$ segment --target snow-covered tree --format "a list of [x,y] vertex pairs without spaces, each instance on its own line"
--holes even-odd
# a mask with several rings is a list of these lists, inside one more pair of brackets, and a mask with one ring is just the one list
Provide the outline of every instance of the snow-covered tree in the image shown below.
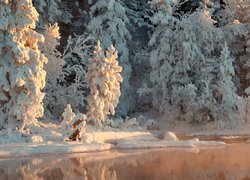
[[248,96],[250,93],[250,83],[249,84],[250,76],[250,72],[249,74],[250,68],[250,2],[246,0],[242,0],[241,7],[241,14],[243,23],[245,23],[248,30],[244,45],[245,45],[245,53],[241,58],[242,61],[245,62],[245,68],[247,69],[247,73],[246,78],[248,81],[247,85],[249,86],[249,87],[246,88],[245,92]]
[[[152,13],[149,5],[148,0],[132,0],[128,1],[122,1],[124,8],[126,8],[127,15],[130,20],[131,23],[135,23],[137,25],[138,29],[142,27],[146,27],[148,28],[152,27],[152,25],[149,19],[149,18]],[[137,30],[135,29],[134,29],[135,31]]]
[[119,53],[119,62],[123,69],[122,73],[123,81],[121,91],[120,103],[118,105],[117,110],[120,115],[126,115],[132,106],[131,102],[133,102],[132,96],[130,92],[130,85],[129,80],[131,76],[131,70],[132,72],[131,66],[129,60],[129,51],[127,46],[127,42],[132,38],[129,32],[126,27],[129,22],[124,8],[121,4],[119,0],[98,0],[91,8],[90,13],[91,17],[91,21],[88,25],[88,29],[93,35],[97,37],[101,42],[102,47],[107,49],[112,43],[116,49]]
[[217,121],[221,121],[224,123],[226,122],[227,125],[234,126],[240,123],[236,121],[242,120],[241,121],[243,122],[243,118],[238,116],[240,115],[236,113],[238,108],[239,108],[238,104],[239,102],[237,98],[236,89],[236,88],[232,80],[232,78],[235,74],[234,68],[232,62],[233,64],[234,60],[231,56],[228,48],[226,42],[221,52],[220,59],[219,57],[220,63],[218,69],[217,78],[218,80],[214,86],[215,91],[215,97],[217,101],[217,104],[218,108],[214,111],[212,111],[213,115],[213,116]]
[[[173,105],[176,103],[179,104],[179,99],[182,99],[177,92],[179,88],[190,87],[188,86],[195,82],[193,80],[198,76],[197,71],[201,64],[204,58],[198,43],[203,43],[207,40],[210,42],[209,38],[202,38],[204,42],[193,42],[200,37],[195,36],[207,37],[207,33],[211,28],[212,22],[208,23],[205,18],[203,12],[197,12],[194,14],[186,15],[179,19],[174,16],[174,12],[178,6],[177,1],[162,4],[162,2],[153,2],[150,3],[154,7],[158,8],[158,10],[152,18],[152,22],[157,26],[148,45],[152,48],[150,59],[150,63],[152,68],[151,76],[150,78],[152,83],[155,83],[154,89],[153,104],[157,109],[164,109],[165,103],[169,103]],[[201,24],[207,27],[207,31],[205,30],[198,34],[197,33],[200,29]],[[177,93],[176,95],[172,93]],[[170,98],[175,97],[177,98]]]
[[48,84],[54,86],[57,84],[57,80],[61,73],[62,73],[62,69],[65,64],[65,62],[61,54],[57,49],[57,48],[60,44],[60,38],[61,38],[58,24],[56,23],[53,25],[49,24],[45,29],[44,34],[45,41],[42,43],[40,43],[40,49],[48,59],[48,63],[44,66],[44,68],[47,74],[46,80],[46,84]]
[[70,104],[68,104],[64,110],[64,112],[62,114],[63,118],[61,123],[60,126],[62,129],[68,130],[70,124],[75,117],[75,113],[73,112]]
[[[151,77],[151,82],[154,83],[153,92],[153,105],[159,110],[170,116],[174,119],[184,119],[190,121],[197,121],[218,120],[218,118],[213,114],[221,104],[221,101],[216,98],[214,84],[220,84],[218,67],[221,67],[220,52],[225,46],[224,44],[227,38],[226,33],[225,34],[222,27],[218,28],[216,24],[217,22],[213,17],[214,8],[211,6],[214,4],[209,1],[200,2],[194,9],[189,9],[183,10],[183,2],[169,0],[167,1],[152,1],[151,5],[157,11],[151,19],[156,26],[155,30],[149,43],[151,50],[150,64],[152,68]],[[224,82],[226,78],[230,85],[226,87],[230,93],[235,94],[234,84],[232,83],[230,73],[225,72]],[[231,107],[224,106],[228,114]],[[230,65],[232,58],[225,60]],[[173,109],[176,114],[177,115],[173,115]],[[231,65],[230,68],[235,69]],[[185,8],[191,8],[189,6]]]
[[90,89],[90,94],[87,99],[88,103],[88,112],[87,114],[88,118],[97,121],[105,121],[108,115],[115,115],[115,108],[119,102],[119,98],[121,94],[120,91],[120,85],[123,80],[120,74],[122,69],[118,64],[117,57],[118,59],[118,53],[112,45],[106,52],[106,58],[100,45],[100,41],[98,41],[96,48],[95,46],[94,56],[91,63],[88,68],[88,72],[87,77],[88,85]]
[[69,8],[66,3],[62,2],[62,0],[32,0],[35,7],[39,13],[40,15],[38,27],[42,29],[47,25],[50,23],[54,24],[55,22],[59,22],[70,23],[72,18],[73,18],[72,14]]
[[43,69],[43,65],[48,61],[38,48],[38,42],[44,41],[44,37],[36,32],[35,30],[38,19],[38,14],[33,5],[31,0],[21,0],[17,1],[11,0],[0,1],[0,60],[1,58],[0,67],[1,80],[0,83],[0,106],[1,112],[0,129],[4,127],[16,128],[17,127],[21,129],[30,124],[36,124],[38,118],[43,116],[43,105],[42,101],[45,94],[40,91],[45,85],[46,72]]
[[44,104],[46,109],[45,118],[50,119],[58,120],[60,116],[63,112],[64,108],[67,104],[71,104],[73,109],[77,113],[82,112],[86,109],[85,104],[85,100],[88,93],[86,78],[85,74],[86,72],[88,61],[90,44],[89,42],[91,38],[84,35],[78,36],[72,38],[71,35],[68,39],[68,42],[62,53],[57,50],[57,46],[59,45],[60,34],[59,32],[59,28],[56,23],[55,25],[48,25],[44,33],[45,35],[45,42],[40,44],[40,48],[48,59],[48,64],[44,67],[47,72],[46,86],[44,90],[46,93],[44,100]]

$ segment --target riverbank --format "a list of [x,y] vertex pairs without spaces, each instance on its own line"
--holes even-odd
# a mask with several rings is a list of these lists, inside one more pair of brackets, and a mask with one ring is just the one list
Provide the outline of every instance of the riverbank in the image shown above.
[[110,150],[117,149],[143,149],[172,148],[176,147],[189,148],[197,147],[199,148],[219,146],[224,146],[227,144],[222,141],[213,140],[201,141],[198,138],[192,137],[184,139],[179,139],[174,133],[170,132],[164,132],[154,133],[147,131],[121,131],[117,132],[113,131],[107,131],[103,132],[93,132],[84,134],[83,141],[79,142],[50,141],[37,142],[29,143],[6,143],[0,145],[0,158],[4,158],[22,156],[29,156],[45,154],[69,154],[76,153],[97,152]]
[[[81,153],[106,151],[116,149],[149,149],[182,147],[183,148],[197,147],[199,148],[219,146],[225,146],[236,141],[241,142],[250,142],[250,124],[245,124],[244,126],[231,129],[227,129],[221,130],[217,128],[214,128],[214,124],[209,123],[205,126],[201,125],[195,125],[183,122],[177,122],[173,128],[168,123],[168,127],[164,126],[159,123],[160,130],[145,130],[141,127],[132,127],[120,129],[108,127],[104,127],[100,129],[88,128],[80,142],[70,142],[65,139],[68,135],[62,130],[60,126],[53,124],[44,124],[45,128],[36,128],[32,134],[25,136],[19,132],[6,131],[0,133],[0,158],[23,156],[30,156],[42,154],[66,154]],[[168,131],[169,128],[173,132]]]
[[242,143],[238,143],[225,146],[220,146],[205,148],[191,147],[193,148],[173,148],[155,149],[125,150],[116,150],[101,152],[84,153],[57,155],[52,154],[27,157],[0,159],[0,179],[94,179],[108,179],[113,180],[117,179],[121,180],[132,179],[148,179],[152,180],[165,179],[236,179],[249,179],[250,175],[250,163],[249,152],[250,144]]

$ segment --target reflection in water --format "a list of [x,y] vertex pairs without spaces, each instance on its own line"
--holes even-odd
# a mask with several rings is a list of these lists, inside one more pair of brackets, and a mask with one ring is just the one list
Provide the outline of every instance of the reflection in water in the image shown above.
[[134,179],[140,179],[144,180],[151,179],[233,179],[250,179],[250,144],[234,144],[222,148],[204,149],[200,150],[196,149],[172,149],[150,150],[109,152],[85,154],[45,156],[0,160],[0,179],[37,179],[81,179],[96,180],[103,179],[112,180],[119,179],[123,180]]

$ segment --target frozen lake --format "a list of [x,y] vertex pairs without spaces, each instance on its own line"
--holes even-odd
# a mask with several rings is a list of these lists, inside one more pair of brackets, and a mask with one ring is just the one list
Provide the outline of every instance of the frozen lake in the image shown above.
[[0,179],[54,179],[105,179],[110,180],[115,179],[130,180],[137,179],[142,180],[153,179],[157,180],[164,179],[235,179],[250,179],[250,143],[238,143],[234,144],[230,144],[224,147],[216,148],[208,148],[204,149],[196,148],[174,148],[147,150],[113,151],[97,153],[91,153],[67,155],[57,155],[26,157],[0,160]]

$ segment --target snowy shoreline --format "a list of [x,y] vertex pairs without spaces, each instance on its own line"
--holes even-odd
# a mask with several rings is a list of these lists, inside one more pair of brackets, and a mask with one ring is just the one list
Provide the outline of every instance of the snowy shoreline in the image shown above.
[[[150,132],[144,131],[125,131],[121,132],[109,131],[105,131],[103,132],[85,133],[85,138],[87,138],[89,142],[72,142],[54,141],[50,141],[30,143],[5,143],[0,145],[0,160],[3,159],[15,157],[21,157],[54,154],[65,154],[82,153],[97,152],[122,149],[149,149],[172,148],[192,148],[196,147],[199,148],[216,147],[220,146],[223,147],[227,145],[225,142],[219,141],[201,141],[197,138],[194,138],[186,140],[178,140],[174,133],[170,132],[165,132],[165,137],[161,137],[154,135]],[[159,131],[158,135],[164,131]],[[235,137],[231,136],[229,139]]]
[[40,129],[36,129],[36,133],[31,134],[25,137],[20,134],[12,132],[3,132],[0,136],[0,159],[10,158],[24,156],[32,156],[54,154],[65,154],[82,153],[97,152],[122,149],[149,149],[170,148],[174,148],[178,147],[183,148],[194,148],[222,147],[228,144],[238,142],[236,143],[243,142],[249,143],[250,137],[250,124],[233,129],[229,129],[221,130],[214,128],[213,124],[206,126],[193,126],[185,122],[181,122],[171,129],[172,132],[168,131],[166,127],[159,126],[163,128],[159,130],[144,130],[139,127],[132,127],[123,129],[118,129],[105,127],[101,129],[90,129],[83,134],[82,141],[72,142],[65,141],[64,131],[58,126],[51,124],[46,124],[46,130]]

